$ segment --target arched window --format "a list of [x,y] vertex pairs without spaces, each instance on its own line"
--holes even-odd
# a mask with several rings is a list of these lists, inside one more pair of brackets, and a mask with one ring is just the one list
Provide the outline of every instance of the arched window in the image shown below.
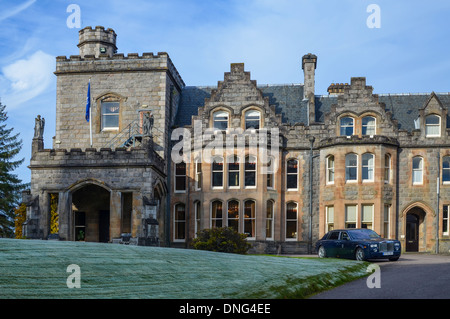
[[227,130],[228,128],[229,113],[225,111],[217,111],[213,113],[213,128],[219,130]]
[[376,121],[375,117],[369,116],[367,116],[362,118],[362,135],[367,135],[372,136],[376,134]]
[[287,173],[286,180],[287,190],[297,190],[298,188],[298,161],[295,159],[291,159],[287,161],[286,175]]
[[256,211],[256,202],[253,200],[246,200],[244,203],[244,232],[249,238],[253,238],[255,237],[255,233]]
[[223,214],[222,216],[223,203],[220,201],[216,200],[211,203],[211,221],[210,219],[211,224],[211,228],[220,227],[222,227],[223,223]]
[[186,189],[186,163],[182,162],[175,165],[175,192],[184,192]]
[[213,160],[212,167],[212,187],[215,188],[222,188],[223,186],[223,158],[219,157],[215,157]]
[[327,157],[326,164],[326,182],[331,184],[334,183],[334,166],[335,160],[333,155],[331,155]]
[[354,119],[351,117],[342,117],[340,120],[340,135],[343,136],[350,136],[354,135]]
[[362,155],[362,181],[374,181],[374,155],[369,153],[366,153]]
[[261,114],[259,111],[255,110],[250,110],[245,113],[245,129],[258,129],[260,128]]
[[418,156],[413,158],[413,165],[412,174],[413,184],[422,184],[423,182],[423,161],[422,157]]
[[441,120],[440,116],[436,115],[428,115],[425,120],[425,131],[426,137],[439,137],[441,129],[440,128],[441,124]]
[[345,158],[346,167],[345,174],[345,178],[347,182],[353,182],[357,181],[358,175],[357,173],[358,169],[358,157],[356,154],[350,153],[352,154],[347,154]]
[[239,230],[239,202],[235,200],[232,200],[228,202],[228,209],[227,222],[227,226],[232,228],[236,231],[238,232]]
[[240,166],[239,159],[237,156],[233,155],[233,156],[228,157],[228,186],[231,188],[239,188],[240,182],[239,184],[240,176]]
[[256,157],[251,155],[246,157],[245,162],[245,174],[244,178],[245,180],[245,184],[244,186],[249,188],[256,187]]
[[442,170],[442,179],[443,183],[450,183],[450,156],[445,156],[443,157]]
[[298,220],[297,211],[297,203],[293,202],[290,202],[286,204],[286,239],[289,240],[296,240],[297,238],[297,218]]
[[202,186],[202,165],[201,160],[197,159],[196,158],[195,165],[195,189],[197,190],[201,190]]
[[186,238],[186,222],[185,205],[183,204],[176,204],[175,206],[174,219],[174,240],[177,241],[184,241]]
[[272,200],[268,200],[266,204],[266,239],[272,240],[274,237],[274,203]]

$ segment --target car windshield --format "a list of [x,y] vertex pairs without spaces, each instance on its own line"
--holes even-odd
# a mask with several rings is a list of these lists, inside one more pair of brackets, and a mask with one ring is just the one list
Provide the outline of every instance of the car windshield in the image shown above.
[[372,230],[366,229],[362,229],[360,230],[352,230],[351,233],[352,238],[357,239],[369,239],[380,238],[380,237],[377,233]]

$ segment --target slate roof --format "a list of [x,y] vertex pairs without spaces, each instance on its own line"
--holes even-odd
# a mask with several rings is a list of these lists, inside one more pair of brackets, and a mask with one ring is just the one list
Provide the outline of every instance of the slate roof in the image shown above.
[[[269,104],[274,105],[277,113],[282,115],[282,122],[289,124],[302,123],[306,124],[308,120],[307,109],[307,102],[303,100],[303,85],[299,84],[290,84],[286,85],[259,85],[258,88],[262,91],[263,95],[269,98]],[[431,92],[420,94],[379,94],[379,101],[386,104],[386,111],[391,111],[394,119],[398,120],[399,129],[410,131],[414,130],[414,120],[418,118],[420,109],[424,106],[430,96]],[[197,115],[199,107],[203,107],[205,99],[210,97],[211,91],[214,87],[205,87],[187,86],[182,90],[180,102],[175,122],[175,125],[180,126],[190,125],[192,116]],[[337,104],[337,97],[332,95],[316,95],[316,121],[324,123],[324,114],[330,111],[332,104]],[[443,105],[450,110],[450,93],[436,93]],[[447,120],[448,126],[450,126],[450,119]]]

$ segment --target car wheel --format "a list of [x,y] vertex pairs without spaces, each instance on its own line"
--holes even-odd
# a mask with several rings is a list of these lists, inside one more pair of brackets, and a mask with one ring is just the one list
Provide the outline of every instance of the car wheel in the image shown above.
[[359,261],[364,261],[365,259],[365,254],[363,249],[359,247],[358,247],[355,252],[355,259]]
[[326,251],[324,247],[322,246],[320,246],[318,250],[318,257],[320,258],[324,258],[328,257],[326,255]]

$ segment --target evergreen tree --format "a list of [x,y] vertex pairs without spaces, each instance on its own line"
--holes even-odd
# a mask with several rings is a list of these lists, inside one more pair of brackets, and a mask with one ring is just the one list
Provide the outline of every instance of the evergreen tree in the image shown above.
[[22,141],[18,139],[19,133],[13,135],[13,128],[7,128],[6,122],[8,118],[5,110],[6,106],[2,105],[0,101],[0,237],[12,237],[14,230],[14,209],[20,204],[20,193],[26,186],[16,175],[12,173],[15,169],[23,163],[24,159],[18,160],[14,160],[14,157],[20,152],[22,145]]

